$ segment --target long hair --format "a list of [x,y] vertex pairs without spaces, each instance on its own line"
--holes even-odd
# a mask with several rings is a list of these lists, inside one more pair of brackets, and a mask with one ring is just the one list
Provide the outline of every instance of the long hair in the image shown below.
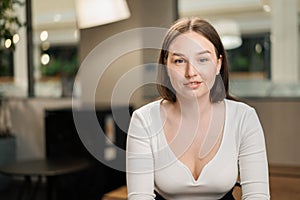
[[[227,57],[226,52],[222,43],[220,37],[214,27],[207,21],[197,17],[192,18],[183,18],[176,21],[170,28],[165,36],[159,56],[158,64],[157,83],[158,81],[157,88],[159,93],[162,98],[171,102],[176,102],[176,96],[175,91],[171,84],[167,71],[166,65],[167,63],[169,46],[175,38],[181,34],[185,33],[189,31],[193,31],[200,34],[210,41],[214,45],[216,54],[219,59],[222,55],[222,62],[220,71],[221,81],[217,77],[213,86],[210,91],[210,96],[211,102],[217,102],[223,100],[224,98],[231,99],[236,99],[229,95],[229,66]],[[226,92],[220,92],[220,88],[224,88]]]

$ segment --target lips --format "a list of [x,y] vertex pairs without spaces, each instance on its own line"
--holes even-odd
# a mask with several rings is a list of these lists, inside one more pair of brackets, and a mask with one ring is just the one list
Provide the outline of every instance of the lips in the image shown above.
[[203,82],[197,81],[191,81],[185,84],[184,85],[190,88],[194,89],[198,88],[201,84]]

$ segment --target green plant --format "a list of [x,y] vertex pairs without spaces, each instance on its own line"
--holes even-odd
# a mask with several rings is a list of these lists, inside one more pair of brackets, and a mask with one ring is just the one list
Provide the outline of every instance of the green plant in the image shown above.
[[78,61],[77,56],[75,56],[69,61],[63,61],[62,64],[61,68],[60,72],[61,70],[61,75],[64,76],[75,76],[78,70]]
[[16,13],[16,6],[22,6],[25,4],[18,0],[1,0],[0,3],[0,43],[2,47],[4,43],[7,39],[11,40],[11,48],[14,49],[15,47],[14,43],[12,41],[13,41],[13,37],[21,27],[26,24],[21,23]]
[[47,76],[61,76],[70,77],[75,76],[78,70],[78,61],[76,56],[74,56],[71,60],[67,60],[53,59],[52,60],[49,64],[41,66],[41,69],[42,75]]

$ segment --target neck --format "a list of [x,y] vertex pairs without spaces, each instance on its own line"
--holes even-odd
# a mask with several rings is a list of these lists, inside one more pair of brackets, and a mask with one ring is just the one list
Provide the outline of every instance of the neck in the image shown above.
[[180,112],[182,116],[187,117],[197,117],[197,116],[209,113],[211,108],[212,104],[210,101],[209,94],[199,98],[194,98],[190,99],[184,98],[177,96],[177,100],[175,104],[175,109]]

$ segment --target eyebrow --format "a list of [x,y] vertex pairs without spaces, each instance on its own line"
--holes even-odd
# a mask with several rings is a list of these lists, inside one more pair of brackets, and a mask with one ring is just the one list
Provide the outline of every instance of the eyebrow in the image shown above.
[[210,54],[212,53],[208,50],[204,50],[206,51],[202,51],[196,54],[198,54],[199,55],[209,53]]
[[[205,51],[198,52],[197,55],[200,55],[208,53],[210,54],[212,53],[208,50],[203,50]],[[176,53],[171,53],[173,57],[174,56],[178,56],[185,57],[185,55],[184,54],[175,52]]]

